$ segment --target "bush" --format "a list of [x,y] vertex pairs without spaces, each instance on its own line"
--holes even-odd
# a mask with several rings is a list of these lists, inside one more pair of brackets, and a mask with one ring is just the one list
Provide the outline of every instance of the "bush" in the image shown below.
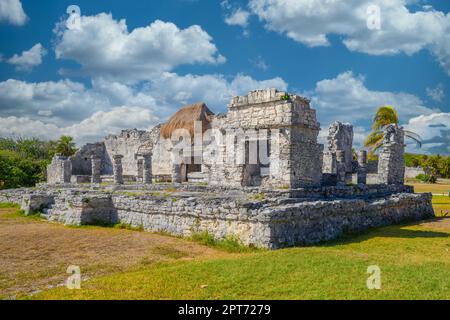
[[450,156],[432,155],[411,154],[405,153],[405,165],[409,167],[420,167],[424,170],[426,174],[434,177],[434,178],[438,177],[445,178],[450,178]]
[[26,139],[20,138],[16,139],[0,137],[0,189],[24,187],[30,187],[41,181],[45,181],[46,175],[46,168],[54,154],[54,143],[51,141],[42,141],[34,138],[30,139]]
[[290,96],[288,94],[284,94],[286,95],[281,96],[281,100],[286,101],[290,100]]
[[432,175],[424,174],[420,174],[416,176],[416,180],[417,179],[425,183],[436,183],[437,181],[437,180],[436,176]]
[[220,249],[229,252],[251,252],[257,250],[256,248],[249,246],[245,246],[238,238],[233,236],[229,236],[223,239],[217,239],[211,234],[205,231],[203,232],[193,233],[189,240],[197,242],[204,245]]

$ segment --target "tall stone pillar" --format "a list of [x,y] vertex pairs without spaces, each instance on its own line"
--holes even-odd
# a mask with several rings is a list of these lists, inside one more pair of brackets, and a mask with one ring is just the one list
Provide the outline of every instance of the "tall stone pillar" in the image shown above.
[[343,150],[336,150],[336,168],[337,182],[340,183],[346,183],[346,172],[345,155],[345,151]]
[[357,156],[358,160],[357,179],[357,183],[360,184],[366,184],[367,182],[367,151],[365,150],[359,150]]
[[136,181],[139,182],[143,182],[143,170],[144,172],[143,164],[144,160],[142,159],[137,159],[137,172]]
[[91,183],[101,183],[101,158],[100,158],[96,156],[91,156],[91,166],[92,170],[91,177]]
[[352,154],[353,132],[353,125],[336,121],[331,124],[329,128],[328,141],[328,145],[324,153],[323,162],[323,173],[336,173],[336,162],[332,158],[335,154],[337,150],[341,150],[345,152],[345,157],[344,161],[346,166],[346,170],[347,174],[352,172]]
[[150,153],[143,155],[143,183],[146,184],[151,184],[152,182],[152,154]]
[[182,182],[181,165],[179,164],[172,164],[172,183],[180,183]]
[[331,174],[336,174],[337,172],[337,164],[336,155],[335,153],[331,153],[331,155],[329,157],[330,164],[331,170],[329,172],[333,173]]
[[123,176],[123,172],[122,161],[123,155],[114,155],[113,158],[113,167],[114,183],[117,184],[122,184],[124,183]]
[[70,158],[62,156],[55,155],[52,160],[51,164],[47,165],[47,183],[52,184],[57,184],[70,183],[71,179],[72,171],[72,163]]
[[385,128],[383,146],[382,150],[379,155],[378,168],[378,182],[382,184],[392,184],[403,185],[404,183],[405,168],[404,159],[404,150],[405,146],[404,141],[404,133],[402,128],[392,124]]

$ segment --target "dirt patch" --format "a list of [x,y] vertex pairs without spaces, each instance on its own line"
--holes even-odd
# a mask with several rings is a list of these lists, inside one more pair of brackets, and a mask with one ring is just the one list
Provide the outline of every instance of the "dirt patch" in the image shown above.
[[438,218],[432,221],[419,224],[418,226],[428,229],[432,229],[438,231],[445,231],[450,232],[450,217],[444,217],[442,218]]
[[65,272],[70,265],[80,266],[83,279],[121,271],[158,262],[185,259],[204,259],[226,257],[230,254],[178,238],[143,232],[96,227],[74,228],[26,217],[18,217],[15,213],[16,209],[0,209],[0,297],[11,297],[17,295],[27,294],[63,283],[69,275]]

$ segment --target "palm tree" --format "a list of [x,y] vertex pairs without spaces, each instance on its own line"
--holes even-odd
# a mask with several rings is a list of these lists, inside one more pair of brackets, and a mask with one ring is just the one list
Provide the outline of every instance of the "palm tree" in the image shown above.
[[75,147],[75,143],[73,142],[73,138],[70,136],[66,136],[62,135],[59,139],[56,144],[56,148],[55,149],[57,154],[59,154],[63,156],[72,156],[77,150]]
[[[369,148],[369,157],[372,158],[377,150],[382,146],[384,138],[384,133],[383,129],[390,124],[399,124],[399,119],[398,114],[395,108],[389,105],[386,105],[379,108],[375,114],[372,125],[372,130],[366,139],[364,143],[365,147]],[[421,146],[421,140],[420,136],[410,131],[404,130],[405,137],[407,137],[415,141],[420,148]]]

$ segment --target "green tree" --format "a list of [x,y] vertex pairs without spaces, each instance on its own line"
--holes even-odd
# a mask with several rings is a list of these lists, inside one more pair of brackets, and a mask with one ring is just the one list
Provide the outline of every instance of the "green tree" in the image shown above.
[[441,170],[441,176],[444,178],[450,178],[450,156],[448,156],[443,162],[443,164]]
[[0,189],[6,188],[27,187],[33,186],[37,183],[45,180],[46,176],[46,168],[54,154],[55,150],[55,141],[43,141],[36,138],[8,138],[0,137]]
[[28,158],[24,158],[19,154],[13,151],[4,150],[0,150],[0,189],[33,186],[40,181],[42,167],[41,169],[38,161],[34,161]]
[[61,136],[57,142],[56,143],[56,147],[55,149],[56,153],[62,156],[70,156],[74,155],[77,150],[75,147],[75,143],[73,142],[73,138],[69,136]]
[[[373,158],[375,153],[382,145],[384,137],[383,129],[390,124],[399,124],[399,117],[397,112],[394,106],[386,105],[379,108],[375,114],[373,120],[371,133],[369,134],[364,143],[365,147],[369,148],[369,158]],[[416,134],[410,131],[404,130],[405,136],[414,140],[421,147],[421,138]]]

